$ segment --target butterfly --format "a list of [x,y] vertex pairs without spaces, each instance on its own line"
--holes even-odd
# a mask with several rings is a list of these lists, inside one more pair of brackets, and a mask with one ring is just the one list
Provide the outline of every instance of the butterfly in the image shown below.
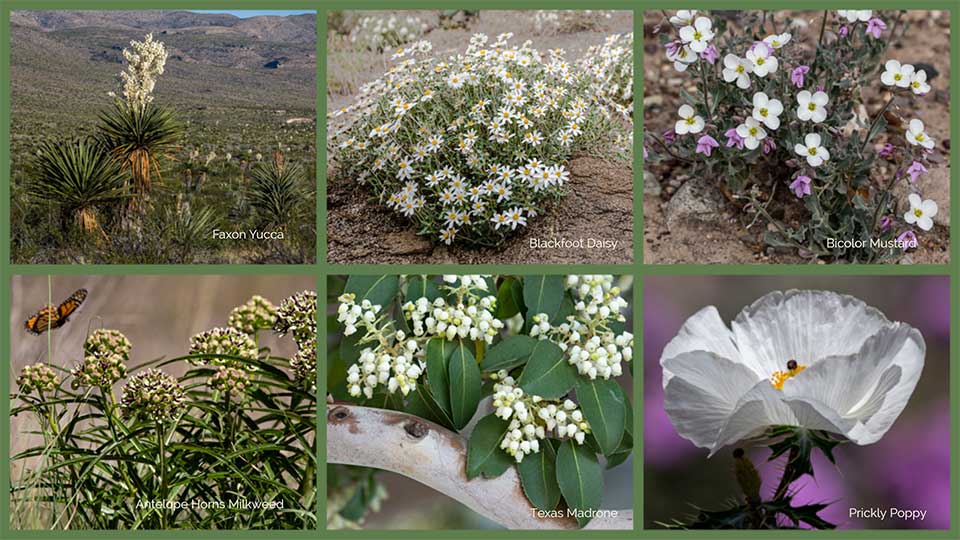
[[64,325],[68,319],[84,301],[88,293],[87,289],[79,289],[58,306],[48,305],[40,310],[25,322],[26,329],[33,334],[40,335],[45,331],[55,329]]

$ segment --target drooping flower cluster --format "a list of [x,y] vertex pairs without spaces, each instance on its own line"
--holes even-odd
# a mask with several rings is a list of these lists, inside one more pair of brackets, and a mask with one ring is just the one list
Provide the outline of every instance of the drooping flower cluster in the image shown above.
[[347,371],[348,392],[355,397],[363,395],[370,399],[379,387],[384,386],[389,394],[399,390],[404,396],[416,388],[417,380],[423,371],[421,346],[416,339],[408,339],[404,331],[394,329],[393,323],[380,315],[382,306],[373,304],[364,298],[359,305],[355,301],[357,296],[349,292],[339,296],[338,321],[345,326],[344,336],[354,335],[361,327],[363,332],[360,343],[374,343],[374,347],[366,347],[361,350],[358,361],[350,366]]
[[221,366],[213,376],[211,376],[207,384],[212,389],[220,392],[229,399],[242,400],[246,393],[247,389],[250,385],[250,378],[246,371],[241,369],[229,366]]
[[134,376],[123,388],[121,400],[123,414],[125,418],[146,418],[158,423],[169,421],[178,415],[184,407],[185,396],[182,388],[175,378],[157,369],[149,369]]
[[551,35],[591,30],[600,30],[604,22],[613,18],[615,12],[610,10],[537,10],[534,14],[534,28],[537,34]]
[[46,364],[42,363],[36,363],[36,364],[25,366],[17,379],[17,384],[23,393],[30,393],[36,391],[41,394],[45,392],[50,392],[56,389],[60,382],[59,378],[55,371]]
[[240,366],[246,364],[227,358],[220,358],[216,355],[233,356],[251,360],[257,359],[258,355],[257,345],[249,335],[231,327],[226,328],[218,327],[194,335],[191,339],[190,356],[198,356],[190,360],[195,363],[210,364],[221,366]]
[[109,387],[126,376],[127,370],[126,366],[132,346],[129,340],[120,332],[116,330],[98,329],[88,336],[84,344],[84,360],[71,371],[74,379],[72,383],[73,387]]
[[243,305],[234,308],[228,320],[228,326],[234,328],[251,336],[256,334],[258,330],[272,329],[277,319],[277,308],[268,300],[259,295],[255,295]]
[[422,297],[406,303],[403,307],[405,316],[411,321],[414,335],[418,337],[443,337],[448,340],[467,339],[474,341],[484,341],[490,345],[503,326],[503,322],[495,317],[496,296],[486,294],[488,287],[483,275],[446,275],[444,288],[457,298],[456,303],[449,302],[441,296],[432,302]]
[[279,308],[274,325],[274,330],[281,334],[291,333],[298,347],[298,351],[291,360],[291,367],[299,381],[307,381],[314,386],[316,381],[317,311],[317,296],[315,291],[302,291],[284,300]]
[[610,275],[571,275],[566,277],[566,285],[573,295],[575,302],[575,314],[567,317],[565,322],[555,327],[550,325],[547,314],[537,314],[529,335],[556,342],[567,354],[569,363],[576,366],[580,374],[592,380],[598,378],[607,379],[622,375],[622,362],[632,361],[633,334],[625,330],[619,332],[612,327],[614,323],[623,323],[626,317],[621,313],[629,304],[620,295],[620,288],[613,285],[614,278]]
[[498,242],[541,210],[545,202],[559,196],[570,175],[564,165],[577,140],[605,120],[601,108],[590,97],[591,78],[567,61],[562,50],[552,50],[544,56],[529,43],[510,45],[511,34],[502,34],[490,44],[487,35],[475,34],[465,52],[442,58],[430,55],[431,43],[421,40],[394,55],[400,61],[381,78],[363,86],[356,103],[328,115],[329,149],[344,174],[370,185],[384,204],[417,222],[421,230],[448,244],[458,239],[470,243]]
[[415,40],[424,34],[428,29],[428,24],[418,17],[411,15],[399,17],[395,14],[390,14],[389,16],[377,15],[362,17],[350,32],[349,37],[350,42],[360,47],[375,51],[379,51],[389,48],[397,47]]
[[[158,77],[164,73],[164,67],[168,55],[163,42],[155,41],[152,34],[147,34],[143,41],[130,41],[130,48],[125,48],[122,53],[127,63],[127,69],[120,73],[121,83],[120,90],[124,101],[129,107],[142,109],[153,100],[152,94]],[[117,94],[111,93],[115,98]]]
[[495,380],[493,398],[493,405],[496,409],[495,415],[509,422],[507,430],[500,444],[500,448],[515,458],[516,462],[520,463],[527,454],[540,452],[540,441],[551,435],[561,438],[570,438],[583,445],[586,435],[590,433],[591,429],[582,412],[573,401],[567,399],[562,402],[545,400],[539,396],[526,394],[504,369],[491,376]]

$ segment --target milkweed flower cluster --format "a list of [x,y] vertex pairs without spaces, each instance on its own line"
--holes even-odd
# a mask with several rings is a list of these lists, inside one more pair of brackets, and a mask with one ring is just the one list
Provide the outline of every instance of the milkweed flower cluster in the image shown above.
[[98,329],[88,336],[84,344],[84,360],[72,370],[74,387],[109,387],[126,376],[127,370],[126,366],[132,346],[129,340],[118,330]]
[[250,378],[246,371],[241,369],[229,366],[222,366],[217,371],[210,379],[207,384],[210,388],[219,392],[228,399],[235,400],[241,400],[245,397],[247,389],[250,385]]
[[317,296],[315,291],[302,291],[283,300],[277,312],[273,327],[275,331],[281,335],[291,333],[298,347],[298,351],[291,360],[291,366],[298,380],[307,381],[314,386],[316,381],[317,309]]
[[35,390],[39,393],[50,392],[54,390],[60,383],[59,375],[45,363],[36,363],[36,364],[25,366],[17,379],[17,384],[23,393],[30,393]]
[[534,29],[539,34],[551,34],[568,33],[587,30],[599,30],[604,22],[613,18],[616,12],[609,10],[537,10],[534,14]]
[[[120,73],[120,91],[124,102],[130,107],[142,109],[153,100],[153,91],[158,77],[164,73],[164,68],[168,55],[164,43],[154,40],[152,34],[147,34],[143,41],[130,41],[130,48],[125,48],[122,53],[127,63],[127,69]],[[117,97],[115,93],[111,92],[110,96]]]
[[582,412],[572,400],[557,401],[545,400],[539,396],[526,394],[504,369],[490,376],[495,381],[492,398],[496,416],[510,422],[499,447],[520,463],[526,455],[540,452],[540,441],[551,435],[561,439],[567,438],[575,440],[579,444],[583,444],[591,429]]
[[191,338],[190,355],[197,357],[190,360],[197,364],[205,364],[209,363],[218,366],[233,366],[242,364],[231,359],[219,358],[216,355],[233,356],[253,360],[258,359],[258,348],[251,336],[232,327],[218,327],[196,334]]
[[566,60],[564,50],[557,49],[541,54],[529,41],[517,46],[510,43],[511,34],[502,34],[492,41],[485,34],[475,34],[464,52],[442,57],[431,54],[432,44],[419,40],[396,54],[398,62],[382,77],[362,87],[356,103],[328,114],[328,148],[344,175],[370,185],[383,204],[416,222],[420,230],[442,242],[498,243],[541,211],[546,203],[559,197],[571,175],[564,165],[574,147],[608,121],[591,96],[592,77]]
[[[678,105],[671,130],[665,132],[660,144],[668,150],[663,159],[686,158],[715,176],[720,169],[730,188],[748,198],[777,188],[767,182],[783,183],[820,218],[766,235],[777,245],[793,245],[823,256],[840,255],[825,245],[822,238],[836,236],[825,223],[843,223],[851,238],[877,235],[892,238],[898,235],[892,226],[879,229],[877,215],[904,215],[903,225],[929,230],[934,221],[919,217],[936,215],[936,201],[898,201],[888,195],[897,179],[904,178],[908,163],[912,194],[921,197],[916,181],[936,143],[921,118],[904,118],[905,131],[887,133],[889,150],[868,156],[903,162],[895,167],[892,180],[877,179],[854,168],[864,166],[864,152],[888,124],[882,115],[905,108],[888,106],[902,94],[905,100],[919,99],[932,92],[926,71],[902,60],[882,57],[888,45],[881,37],[887,26],[884,15],[867,10],[840,11],[823,21],[843,26],[829,38],[820,40],[814,53],[802,47],[791,33],[779,29],[792,27],[768,22],[791,15],[775,13],[765,19],[743,11],[722,25],[717,25],[709,13],[683,9],[669,16],[669,25],[660,25],[671,35],[661,36],[665,58],[677,71],[690,73],[697,81],[697,96],[685,94],[684,102]],[[854,117],[850,111],[863,110],[861,89],[872,85],[892,92],[889,104],[872,113],[874,118]],[[726,136],[726,148],[714,153],[720,133]],[[871,253],[859,255],[869,259],[896,255]],[[746,207],[751,210],[767,203],[758,199]],[[906,214],[897,211],[898,204],[910,203]],[[848,189],[834,189],[841,180]]]
[[413,15],[399,16],[395,14],[387,15],[363,16],[349,33],[349,41],[357,46],[371,50],[376,51],[397,47],[415,40],[424,34],[429,28],[428,24],[418,17]]
[[184,407],[185,395],[181,386],[175,378],[157,369],[149,369],[132,377],[123,387],[121,399],[121,407],[124,417],[146,418],[158,423],[170,421],[178,415]]
[[254,295],[252,298],[242,305],[235,308],[231,313],[228,320],[228,326],[236,329],[249,335],[255,335],[259,330],[272,329],[277,319],[277,308],[268,300],[259,295]]
[[448,340],[463,339],[492,343],[494,338],[504,326],[503,322],[495,317],[496,297],[487,293],[487,285],[483,275],[446,275],[442,287],[456,297],[456,302],[448,302],[444,297],[438,297],[432,302],[422,297],[406,303],[403,307],[405,316],[411,321],[414,335],[418,337],[442,337]]
[[608,379],[622,375],[622,362],[632,361],[633,334],[627,331],[615,329],[614,323],[622,323],[626,320],[622,312],[629,304],[620,296],[621,290],[613,284],[613,275],[571,275],[566,277],[566,285],[575,300],[574,313],[558,326],[551,326],[547,314],[534,315],[530,336],[551,340],[567,353],[569,364],[576,366],[579,373],[592,380],[599,378]]

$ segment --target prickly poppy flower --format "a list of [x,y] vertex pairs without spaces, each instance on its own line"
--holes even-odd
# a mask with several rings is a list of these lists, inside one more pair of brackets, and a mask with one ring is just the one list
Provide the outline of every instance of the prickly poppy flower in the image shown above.
[[799,199],[811,194],[811,177],[804,175],[799,176],[790,184],[790,188]]
[[698,139],[696,148],[695,152],[704,154],[705,156],[710,157],[712,153],[713,149],[719,147],[719,143],[715,139],[709,135],[704,135]]
[[809,67],[805,65],[801,65],[793,69],[791,73],[790,78],[791,82],[798,88],[802,88],[804,85],[804,78],[806,74],[810,71]]
[[735,146],[739,149],[743,149],[745,140],[738,134],[736,128],[729,128],[725,133],[726,138],[727,136],[726,147],[729,148]]
[[909,174],[911,182],[915,183],[917,179],[920,175],[928,172],[928,170],[922,163],[914,160],[908,168],[907,173]]
[[886,24],[882,20],[878,18],[874,17],[868,21],[866,29],[866,33],[877,39],[879,39],[883,30],[887,28]]
[[766,439],[769,427],[792,426],[838,434],[861,446],[879,441],[904,409],[915,388],[924,365],[925,344],[921,333],[907,324],[889,321],[882,313],[858,299],[828,291],[794,290],[769,293],[741,311],[728,329],[715,307],[707,306],[689,318],[660,356],[665,410],[680,435],[713,454],[725,446]]

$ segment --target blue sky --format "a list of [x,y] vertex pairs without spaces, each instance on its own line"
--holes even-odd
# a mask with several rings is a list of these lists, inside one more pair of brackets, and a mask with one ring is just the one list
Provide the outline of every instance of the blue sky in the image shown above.
[[225,13],[234,15],[240,18],[246,18],[265,15],[282,16],[294,15],[307,13],[312,14],[316,13],[315,10],[293,10],[283,11],[261,10],[263,11],[247,10],[242,11],[234,10],[189,10],[198,13]]

